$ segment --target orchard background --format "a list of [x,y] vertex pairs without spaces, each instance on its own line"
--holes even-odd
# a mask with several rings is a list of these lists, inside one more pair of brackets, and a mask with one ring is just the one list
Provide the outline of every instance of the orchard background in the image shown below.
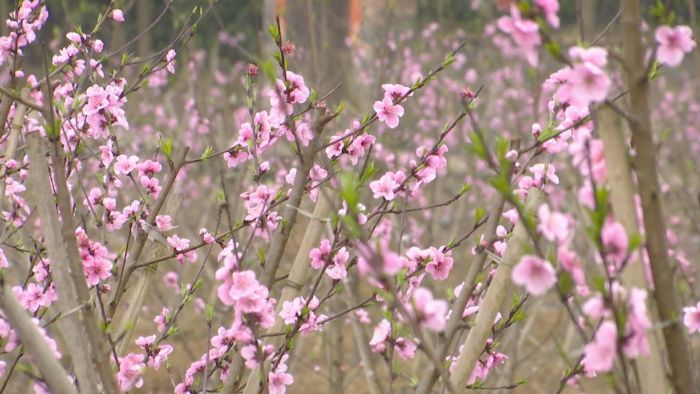
[[222,392],[227,393],[456,393],[467,392],[570,393],[700,393],[700,289],[696,280],[700,247],[700,104],[698,97],[697,5],[694,0],[334,0],[101,0],[5,0],[0,3],[0,325],[0,393]]

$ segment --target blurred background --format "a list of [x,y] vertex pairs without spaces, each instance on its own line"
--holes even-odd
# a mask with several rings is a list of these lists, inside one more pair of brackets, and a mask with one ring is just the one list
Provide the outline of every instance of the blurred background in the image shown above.
[[[201,21],[189,49],[206,50],[209,62],[218,61],[228,65],[240,60],[253,61],[272,43],[265,27],[274,22],[274,15],[281,15],[289,37],[302,51],[310,53],[314,75],[308,76],[314,86],[323,85],[342,78],[348,68],[343,68],[352,47],[370,46],[376,50],[378,43],[384,44],[402,33],[419,31],[431,24],[438,23],[442,30],[463,29],[469,32],[466,38],[473,42],[479,42],[485,24],[493,20],[499,10],[507,9],[510,0],[220,0],[215,2],[191,0],[118,0],[114,5],[123,10],[126,19],[125,23],[109,25],[101,38],[107,43],[107,48],[120,48],[138,36],[134,45],[124,49],[145,57],[157,49],[168,45],[191,14],[194,6],[207,8],[208,4],[216,4]],[[64,32],[74,30],[75,26],[90,24],[108,4],[110,0],[53,0],[49,2],[51,14],[50,29],[41,34],[62,38]],[[587,22],[583,30],[592,35],[617,12],[618,2],[610,0],[561,1],[559,14],[563,29],[576,28],[577,8]],[[695,0],[675,0],[670,2],[681,19],[694,26],[698,7]],[[12,0],[0,1],[0,15],[8,14]],[[648,0],[650,6],[656,0]],[[138,33],[147,30],[147,35]]]

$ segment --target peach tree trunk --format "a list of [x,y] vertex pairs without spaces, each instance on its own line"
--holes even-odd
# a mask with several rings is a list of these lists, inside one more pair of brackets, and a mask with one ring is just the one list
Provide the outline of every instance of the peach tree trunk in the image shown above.
[[656,150],[651,127],[649,101],[649,85],[644,62],[645,50],[641,33],[641,0],[621,0],[624,47],[624,58],[627,86],[629,90],[629,123],[632,134],[632,144],[636,152],[634,163],[642,205],[646,238],[646,246],[651,266],[655,288],[654,294],[658,308],[659,316],[664,325],[663,332],[668,350],[667,354],[671,370],[673,387],[677,393],[699,393],[699,388],[695,380],[695,369],[691,358],[688,338],[680,318],[680,304],[675,290],[674,271],[667,254],[668,248],[666,236],[666,227],[662,210],[656,163]]

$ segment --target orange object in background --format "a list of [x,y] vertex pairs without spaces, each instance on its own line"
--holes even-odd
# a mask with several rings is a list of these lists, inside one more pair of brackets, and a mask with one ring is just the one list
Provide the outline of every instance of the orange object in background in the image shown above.
[[353,41],[359,33],[361,25],[362,17],[362,11],[361,7],[360,0],[349,0],[348,8],[348,35]]
[[[348,36],[353,39],[359,34],[362,18],[361,0],[348,0]],[[286,25],[284,16],[286,12],[287,0],[276,0],[275,13],[280,19],[280,25],[283,35],[286,29]]]
[[284,16],[286,12],[286,10],[287,0],[277,0],[276,4],[276,8],[275,11],[280,20],[280,28],[282,31],[283,36],[285,35],[286,27],[285,19]]
[[508,8],[512,5],[513,1],[511,0],[497,0],[496,3],[497,6],[499,10],[508,10]]

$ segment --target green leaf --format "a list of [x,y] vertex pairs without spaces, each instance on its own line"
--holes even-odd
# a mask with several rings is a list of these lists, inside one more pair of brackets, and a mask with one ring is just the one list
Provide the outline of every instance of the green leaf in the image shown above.
[[448,287],[446,291],[446,298],[448,301],[452,301],[457,298],[454,292],[454,288],[450,287]]
[[467,388],[474,390],[476,389],[480,389],[484,387],[484,381],[480,380],[476,380],[473,384],[467,386]]
[[280,40],[280,33],[278,28],[276,24],[270,24],[272,25],[268,26],[268,31],[271,36],[276,42]]
[[450,53],[446,55],[442,63],[442,67],[446,67],[452,64],[456,61],[456,58],[454,54],[452,53]]
[[161,150],[169,160],[172,160],[172,145],[173,141],[171,138],[161,139]]
[[650,17],[651,16],[657,18],[661,18],[664,16],[665,12],[665,8],[664,4],[661,0],[657,0],[654,6],[652,6],[649,10]]
[[604,277],[600,275],[596,275],[593,279],[593,289],[599,292],[604,293],[606,292],[605,285],[605,279]]
[[371,117],[371,115],[367,114],[365,114],[361,120],[360,122],[362,126],[366,125]]
[[208,322],[210,322],[212,321],[213,313],[213,305],[209,304],[205,306],[205,316]]
[[664,127],[661,132],[659,138],[660,141],[663,142],[667,142],[671,136],[674,130],[670,127]]
[[635,233],[631,234],[629,238],[628,253],[631,253],[640,247],[642,243],[642,238],[641,234],[635,232]]
[[545,44],[545,46],[546,50],[551,54],[553,58],[558,59],[562,57],[562,52],[560,44],[554,41],[550,41]]
[[49,140],[54,141],[60,137],[61,123],[59,119],[55,119],[52,125],[47,120],[47,125],[46,123],[47,128],[46,130],[47,136]]
[[345,172],[340,175],[341,195],[343,199],[347,204],[348,208],[349,209],[354,212],[356,208],[359,201],[359,191],[360,181],[355,173]]
[[587,229],[590,237],[600,248],[599,241],[600,235],[606,219],[608,215],[608,209],[607,205],[608,193],[605,188],[597,188],[595,192],[595,200],[596,202],[594,211],[590,211],[591,227]]
[[655,60],[652,65],[650,69],[647,77],[649,81],[653,80],[661,75],[660,67],[660,63],[659,62]]
[[485,277],[485,276],[483,272],[477,275],[474,282],[475,284],[478,283],[482,283],[484,281]]
[[359,224],[353,215],[346,215],[342,217],[343,223],[350,233],[350,236],[355,239],[359,238],[362,233]]
[[99,324],[100,331],[103,333],[107,333],[110,332],[111,328],[111,323],[104,321],[100,321]]
[[407,273],[406,269],[402,269],[397,273],[396,278],[396,284],[398,288],[404,284],[406,279]]
[[370,161],[365,169],[365,170],[360,180],[360,184],[365,184],[368,180],[372,178],[376,172],[376,168],[374,162],[375,161]]
[[520,303],[521,299],[519,295],[515,293],[512,294],[511,304],[511,308],[515,309],[514,308]]
[[490,178],[489,182],[495,189],[505,196],[511,196],[511,186],[507,177],[505,173],[501,172],[497,176]]
[[558,134],[560,132],[551,126],[547,126],[540,134],[537,138],[538,142],[544,142],[552,138]]
[[508,140],[500,136],[499,135],[496,139],[496,152],[497,156],[501,161],[505,160],[505,156],[507,153],[509,149],[510,144]]
[[515,312],[510,320],[511,325],[513,323],[515,323],[521,321],[523,321],[526,317],[526,315],[523,309],[521,308],[516,311]]
[[472,132],[470,134],[470,138],[471,144],[469,145],[469,149],[480,158],[484,160],[488,160],[488,155],[485,143],[480,133]]
[[275,69],[275,65],[272,61],[266,60],[268,61],[260,62],[259,66],[263,73],[270,81],[274,81],[276,78]]
[[480,223],[482,218],[483,219],[486,215],[486,209],[482,207],[477,207],[474,214],[476,223]]
[[179,332],[179,328],[175,326],[171,326],[168,330],[166,335],[166,339],[167,337],[171,337],[175,335]]
[[572,286],[572,278],[568,271],[563,270],[558,274],[558,279],[559,287],[561,294],[566,295],[567,295],[571,292]]
[[531,6],[529,2],[527,1],[519,1],[517,5],[518,9],[521,13],[527,14],[531,12]]
[[202,152],[201,159],[203,159],[203,160],[208,158],[212,156],[213,152],[213,147],[209,145],[209,147],[208,145],[203,153]]

